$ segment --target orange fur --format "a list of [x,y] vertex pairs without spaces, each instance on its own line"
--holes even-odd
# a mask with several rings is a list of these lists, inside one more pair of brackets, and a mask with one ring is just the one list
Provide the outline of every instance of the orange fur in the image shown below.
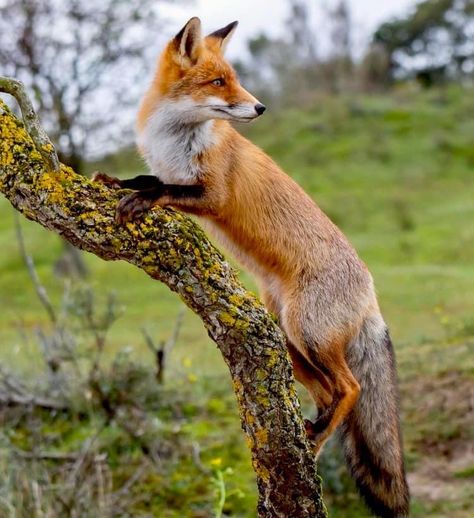
[[[199,181],[207,187],[205,198],[175,200],[169,197],[163,197],[156,201],[161,205],[170,205],[206,218],[204,224],[213,229],[229,245],[236,257],[257,274],[264,285],[267,277],[278,278],[279,298],[291,298],[303,275],[315,275],[336,259],[341,249],[356,266],[364,278],[367,272],[340,231],[315,204],[312,199],[261,150],[237,132],[226,120],[215,120],[213,133],[218,136],[216,144],[208,151],[199,155],[199,164],[204,172]],[[183,65],[183,61],[176,58],[177,43],[173,39],[167,46],[160,58],[156,74],[139,112],[137,126],[140,132],[151,114],[163,100],[178,99],[182,96],[191,96],[197,103],[210,95],[217,96],[230,104],[255,100],[241,85],[234,71],[224,58],[216,38],[209,37],[202,40],[196,52],[196,63]],[[352,331],[338,344],[338,357],[342,367],[331,366],[345,381],[332,381],[332,389],[354,385],[343,365],[344,350]],[[352,399],[342,401],[335,414],[336,424],[350,411],[350,404],[356,402]],[[355,321],[343,323],[355,329],[360,326],[366,313],[361,313]],[[226,86],[218,88],[208,81],[223,77]],[[300,323],[294,318],[288,327],[300,332]],[[293,341],[300,351],[307,350],[300,338]],[[316,379],[305,383],[311,392],[316,393],[313,383],[318,383]],[[340,333],[339,327],[325,330],[328,336]],[[318,247],[310,247],[307,243],[319,243]]]

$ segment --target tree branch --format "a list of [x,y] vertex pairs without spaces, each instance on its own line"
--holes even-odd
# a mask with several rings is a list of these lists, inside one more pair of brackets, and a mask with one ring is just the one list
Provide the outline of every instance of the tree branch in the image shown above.
[[286,517],[325,517],[326,513],[321,497],[321,483],[316,471],[316,461],[306,438],[284,336],[260,302],[241,285],[234,272],[198,226],[189,218],[173,210],[156,208],[141,220],[121,227],[114,222],[114,211],[120,195],[101,185],[94,184],[61,164],[59,174],[49,171],[21,123],[0,102],[0,190],[13,205],[28,218],[63,236],[76,246],[107,260],[124,260],[135,265],[179,294],[185,303],[201,317],[211,338],[216,342],[230,370],[241,417],[241,422],[251,453],[259,491],[258,515],[265,518]]
[[20,107],[24,123],[28,133],[33,141],[37,149],[51,171],[55,172],[59,171],[59,161],[53,145],[41,126],[32,104],[21,82],[15,79],[0,76],[0,92],[4,92],[14,96]]

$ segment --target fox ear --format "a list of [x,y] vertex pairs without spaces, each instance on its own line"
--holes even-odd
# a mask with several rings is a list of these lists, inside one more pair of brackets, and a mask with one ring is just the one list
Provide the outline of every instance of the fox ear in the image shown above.
[[175,42],[177,52],[181,62],[185,64],[195,64],[199,56],[199,50],[201,46],[201,22],[199,18],[193,16],[186,24],[176,36],[173,41]]
[[214,38],[218,43],[220,47],[222,52],[224,52],[238,25],[238,21],[235,21],[222,28],[208,35],[208,38]]

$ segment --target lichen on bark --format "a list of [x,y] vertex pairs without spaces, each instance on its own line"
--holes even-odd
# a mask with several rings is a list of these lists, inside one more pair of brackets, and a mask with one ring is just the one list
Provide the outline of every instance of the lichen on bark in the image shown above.
[[142,269],[151,277],[164,283],[179,295],[190,308],[200,316],[210,336],[218,346],[229,369],[238,403],[242,427],[250,449],[258,487],[258,516],[268,518],[326,517],[321,494],[321,482],[316,470],[316,461],[306,437],[284,335],[260,302],[243,287],[232,269],[193,220],[174,210],[156,208],[140,220],[122,227],[115,223],[114,213],[120,194],[101,185],[94,184],[62,164],[57,172],[46,166],[43,157],[37,150],[21,122],[0,101],[0,190],[16,209],[28,218],[61,235],[78,247],[107,260],[124,260]]

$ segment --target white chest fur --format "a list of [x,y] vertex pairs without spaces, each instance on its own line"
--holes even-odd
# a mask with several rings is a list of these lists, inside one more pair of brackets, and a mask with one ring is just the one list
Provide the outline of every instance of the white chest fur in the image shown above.
[[198,156],[216,143],[216,136],[214,132],[214,123],[211,119],[200,123],[193,121],[193,102],[185,100],[180,101],[169,101],[160,105],[149,119],[142,133],[138,134],[138,142],[143,152],[152,174],[156,176],[165,183],[180,184],[194,184],[201,172],[201,165]]

